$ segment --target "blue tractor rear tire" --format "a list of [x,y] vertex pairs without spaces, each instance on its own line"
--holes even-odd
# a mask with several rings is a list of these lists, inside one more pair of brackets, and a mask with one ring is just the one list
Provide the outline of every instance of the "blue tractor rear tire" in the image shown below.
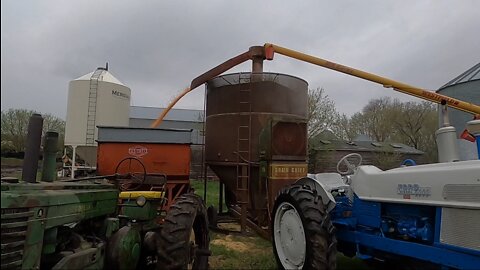
[[273,248],[278,267],[281,269],[319,269],[332,270],[336,268],[336,255],[337,251],[336,246],[335,229],[319,194],[308,185],[295,184],[282,189],[276,199],[272,214],[272,238]]

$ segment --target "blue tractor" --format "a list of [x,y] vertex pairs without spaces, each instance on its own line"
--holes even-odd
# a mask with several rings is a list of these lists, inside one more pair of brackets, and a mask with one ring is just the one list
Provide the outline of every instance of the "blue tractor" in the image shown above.
[[[374,166],[362,165],[362,156],[356,153],[345,156],[337,163],[337,173],[310,174],[293,184],[282,189],[275,201],[271,221],[271,227],[274,252],[279,267],[285,269],[335,269],[337,252],[365,260],[370,264],[385,269],[480,269],[480,160],[458,161],[456,130],[448,123],[447,105],[472,114],[478,119],[480,114],[479,105],[457,100],[428,91],[272,44],[266,44],[266,58],[272,60],[274,52],[377,83],[389,88],[443,105],[443,127],[436,132],[436,137],[440,163],[415,166],[411,160],[405,161],[406,166],[384,171]],[[474,120],[468,123],[469,132],[476,137],[477,145],[480,152],[480,120]]]
[[[337,164],[337,173],[311,174],[281,191],[275,202],[272,220],[272,236],[275,255],[279,266],[284,269],[336,269],[336,253],[341,252],[346,256],[359,258],[384,269],[480,269],[480,160],[459,161],[455,152],[455,129],[449,125],[437,131],[437,139],[440,163],[414,166],[406,166],[384,171],[374,166],[361,166],[362,156],[356,153],[344,156]],[[480,145],[480,120],[469,121],[469,129]]]

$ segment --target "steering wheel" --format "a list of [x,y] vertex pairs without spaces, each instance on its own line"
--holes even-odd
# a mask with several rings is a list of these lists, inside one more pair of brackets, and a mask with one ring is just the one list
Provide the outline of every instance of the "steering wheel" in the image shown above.
[[[354,169],[361,165],[362,161],[362,157],[360,154],[356,153],[350,153],[341,158],[338,162],[336,168],[338,173],[345,175],[346,174],[352,174],[354,171]],[[354,158],[359,162],[353,162],[353,164],[347,159],[349,158]],[[340,167],[343,163],[347,168],[347,170],[343,171],[340,168]]]
[[401,164],[400,166],[415,166],[417,165],[415,161],[412,159],[405,159]]
[[[135,190],[142,186],[146,179],[147,174],[145,166],[141,160],[135,157],[126,157],[120,161],[117,165],[115,170],[115,174],[118,174],[120,168],[122,164],[127,164],[127,177],[124,182],[120,184],[120,190],[123,191],[131,190]],[[132,172],[133,169],[132,162],[140,164],[142,172]]]

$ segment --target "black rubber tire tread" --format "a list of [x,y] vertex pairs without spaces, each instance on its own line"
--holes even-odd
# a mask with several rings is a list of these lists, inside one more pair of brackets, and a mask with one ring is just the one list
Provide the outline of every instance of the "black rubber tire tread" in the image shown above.
[[275,214],[280,203],[284,202],[288,202],[294,206],[299,214],[305,231],[306,245],[306,255],[303,269],[333,270],[336,269],[337,241],[335,235],[335,228],[333,225],[320,196],[316,191],[307,185],[295,184],[282,189],[277,197],[272,214],[272,240],[274,253],[279,269],[284,269],[279,259],[275,246],[274,227]]
[[[159,259],[157,265],[157,269],[173,270],[180,269],[186,269],[189,262],[190,254],[190,234],[193,227],[196,237],[196,243],[200,249],[208,250],[209,243],[208,224],[206,210],[202,198],[192,193],[187,193],[177,198],[176,202],[172,205],[165,218],[160,234],[160,250],[158,251]],[[208,255],[199,256],[195,258],[193,269],[208,269]]]

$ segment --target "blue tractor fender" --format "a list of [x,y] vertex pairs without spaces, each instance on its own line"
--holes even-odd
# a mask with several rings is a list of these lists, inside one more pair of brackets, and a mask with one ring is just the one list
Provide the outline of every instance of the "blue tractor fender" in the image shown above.
[[335,200],[331,193],[324,184],[323,184],[313,177],[308,176],[300,179],[295,182],[295,184],[308,185],[311,189],[316,191],[318,195],[322,198],[322,201],[325,206],[327,211],[329,212],[335,208],[336,204]]

